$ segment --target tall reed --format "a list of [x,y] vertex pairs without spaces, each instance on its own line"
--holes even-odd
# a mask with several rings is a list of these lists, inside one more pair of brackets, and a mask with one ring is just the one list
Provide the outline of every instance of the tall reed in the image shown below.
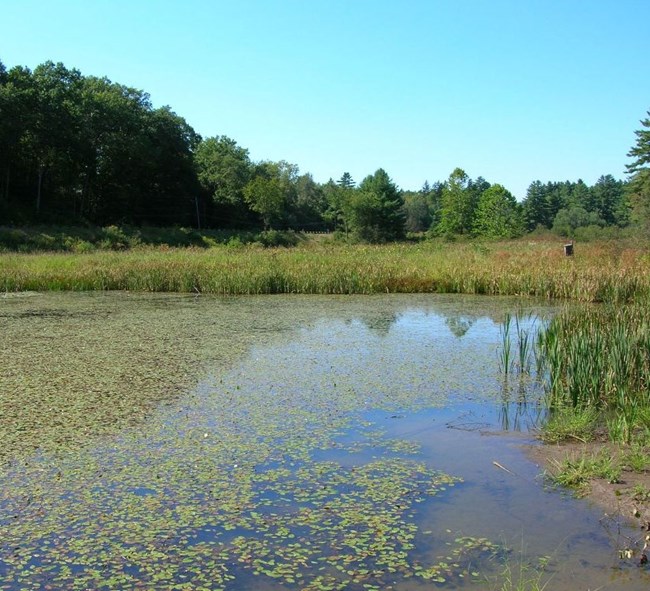
[[640,410],[650,408],[650,308],[645,304],[622,306],[607,306],[570,309],[559,315],[540,334],[537,345],[547,370],[549,403],[552,408],[567,406],[579,409],[595,409],[603,413],[610,427],[610,433],[617,433],[615,438],[629,441],[635,428],[639,426],[639,418],[645,415]]
[[210,248],[143,248],[117,252],[104,251],[81,254],[42,253],[38,254],[0,254],[0,291],[43,290],[123,290],[197,292],[221,294],[308,293],[326,294],[406,292],[536,296],[592,302],[597,301],[624,302],[650,299],[650,259],[642,251],[611,246],[585,245],[572,261],[565,258],[557,244],[509,242],[484,244],[450,244],[440,243],[396,244],[380,246],[320,244],[286,248],[237,247],[221,246]]

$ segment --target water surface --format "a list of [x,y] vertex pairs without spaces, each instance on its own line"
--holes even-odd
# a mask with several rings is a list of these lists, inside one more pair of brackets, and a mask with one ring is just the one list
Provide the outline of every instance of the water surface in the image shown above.
[[[217,298],[115,294],[53,294],[2,302],[1,319],[9,331],[23,331],[17,340],[16,359],[34,343],[56,363],[33,366],[35,384],[56,378],[59,390],[67,386],[53,371],[77,366],[60,352],[82,335],[95,335],[84,354],[102,360],[103,342],[121,343],[118,331],[133,322],[139,349],[115,344],[108,369],[99,364],[74,379],[68,388],[109,389],[133,382],[136,392],[153,386],[132,376],[153,373],[184,387],[179,394],[166,395],[115,434],[89,435],[87,445],[48,448],[6,463],[0,489],[0,589],[365,589],[498,588],[498,574],[505,566],[545,562],[552,589],[647,589],[646,573],[617,559],[622,537],[638,533],[618,528],[595,508],[545,487],[538,468],[526,459],[523,447],[535,441],[531,430],[539,419],[541,387],[513,361],[507,379],[503,371],[503,324],[507,313],[520,314],[520,332],[531,335],[556,311],[549,305],[513,299],[435,296],[274,297]],[[143,372],[137,350],[145,357],[147,345],[158,354],[159,369]],[[106,372],[119,363],[121,381],[110,381]],[[15,371],[5,383],[15,387]]]

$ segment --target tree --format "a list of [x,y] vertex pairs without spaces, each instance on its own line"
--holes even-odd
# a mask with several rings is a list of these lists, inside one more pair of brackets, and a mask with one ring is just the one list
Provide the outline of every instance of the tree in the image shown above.
[[203,140],[196,149],[195,160],[198,178],[202,186],[210,195],[214,202],[219,204],[240,205],[243,200],[243,190],[250,179],[252,171],[248,150],[238,146],[236,142],[226,136],[216,136]]
[[591,189],[593,203],[594,209],[607,225],[614,225],[625,226],[629,219],[627,199],[625,199],[624,182],[617,180],[611,175],[602,175]]
[[404,192],[405,229],[409,232],[424,232],[431,226],[432,219],[427,196],[421,192]]
[[441,201],[440,220],[437,227],[437,232],[444,235],[463,234],[471,232],[473,225],[473,218],[476,205],[476,192],[471,189],[471,180],[463,169],[456,168],[451,174],[446,184],[442,190]]
[[403,238],[405,233],[403,208],[404,202],[401,194],[386,172],[380,168],[372,175],[367,176],[360,185],[358,191],[353,194],[348,214],[350,228],[360,240],[370,242],[384,242]]
[[295,210],[294,214],[296,228],[301,229],[318,230],[325,229],[323,215],[326,210],[328,205],[322,187],[315,182],[311,174],[307,173],[298,177],[295,184],[296,194]]
[[335,182],[332,178],[323,187],[324,196],[327,203],[327,207],[323,214],[324,220],[335,230],[342,230],[347,236],[349,231],[348,223],[351,218],[351,202],[357,190],[350,174],[346,171],[339,180]]
[[296,184],[299,170],[297,165],[282,161],[277,162],[265,161],[257,164],[254,168],[252,180],[244,187],[244,199],[251,209],[260,216],[265,229],[276,229],[291,224],[292,218],[295,211],[297,197]]
[[585,208],[578,205],[574,205],[560,210],[555,217],[552,229],[553,232],[561,236],[572,237],[576,229],[580,227],[595,226],[603,227],[605,223],[596,212],[588,212]]
[[253,211],[259,214],[265,229],[278,228],[285,208],[286,199],[278,178],[266,178],[262,176],[257,176],[247,184],[243,191],[245,201]]
[[41,212],[44,175],[49,172],[60,179],[75,166],[75,153],[70,149],[74,144],[73,134],[77,126],[75,106],[78,102],[78,94],[81,82],[81,73],[77,70],[69,70],[61,63],[54,64],[50,61],[36,67],[32,76],[37,107],[32,111],[28,130],[24,137],[37,174],[35,209],[37,217]]
[[650,227],[650,111],[647,111],[649,116],[641,121],[642,129],[634,131],[637,138],[635,146],[631,148],[627,155],[635,160],[627,166],[627,171],[631,176],[628,191],[632,209],[633,221],[644,226]]
[[144,150],[139,151],[137,193],[140,197],[138,208],[134,208],[136,223],[153,223],[165,225],[181,224],[186,225],[196,221],[195,208],[195,199],[198,188],[193,161],[193,153],[199,141],[199,137],[184,119],[166,106],[147,113],[145,119],[146,126],[142,137]]
[[12,184],[17,172],[22,168],[23,156],[24,138],[27,132],[29,115],[34,111],[35,93],[31,71],[25,68],[16,67],[7,72],[2,65],[2,76],[0,76],[0,170],[2,174],[0,181],[0,203],[9,204]]
[[523,209],[523,213],[526,229],[530,231],[534,230],[539,226],[550,228],[552,224],[552,219],[549,215],[549,204],[547,198],[547,193],[544,185],[538,179],[529,185],[526,196],[522,204]]
[[523,233],[523,221],[520,208],[512,194],[499,184],[495,184],[484,191],[479,199],[474,222],[474,233],[480,236],[492,238],[513,238],[519,236]]
[[348,172],[344,172],[341,178],[337,182],[338,185],[344,189],[352,189],[355,187],[355,183],[350,173]]

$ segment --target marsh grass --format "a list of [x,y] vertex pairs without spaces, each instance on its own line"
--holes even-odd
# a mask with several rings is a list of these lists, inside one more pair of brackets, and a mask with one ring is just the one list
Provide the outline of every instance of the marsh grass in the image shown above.
[[548,404],[551,410],[562,409],[558,417],[575,411],[576,419],[584,412],[600,414],[600,423],[606,425],[610,440],[628,444],[637,436],[647,436],[650,424],[650,309],[646,304],[618,306],[609,305],[568,310],[557,316],[541,334],[538,340],[539,355],[547,369]]
[[547,474],[549,480],[557,486],[573,489],[579,497],[588,492],[590,481],[595,478],[603,479],[610,483],[619,483],[622,470],[611,454],[606,452],[590,455],[581,455],[576,458],[568,457],[561,461],[554,461],[551,470]]
[[491,582],[490,589],[497,591],[543,591],[549,587],[554,576],[554,572],[549,569],[553,556],[547,556],[531,557],[527,556],[525,545],[522,539],[521,547],[516,551],[502,546],[500,554],[494,555],[501,565],[498,574]]
[[650,261],[641,249],[628,249],[618,245],[583,245],[579,255],[570,260],[563,256],[560,246],[553,243],[459,243],[425,242],[417,244],[355,245],[315,242],[291,248],[265,248],[253,245],[216,245],[210,248],[141,247],[123,251],[97,251],[80,254],[58,253],[21,254],[17,253],[0,254],[0,290],[7,292],[30,290],[105,290],[164,291],[225,294],[300,293],[305,294],[446,293],[533,296],[548,299],[559,298],[590,302],[598,301],[621,302],[650,299]]
[[575,440],[585,443],[591,441],[594,437],[594,431],[598,423],[599,416],[595,409],[583,409],[579,410],[574,408],[559,407],[550,410],[548,418],[541,432],[541,439],[546,443],[557,443],[569,440]]
[[535,565],[522,560],[515,564],[508,562],[504,565],[501,575],[501,582],[498,591],[543,591],[548,588],[553,576],[545,572],[545,559],[540,559],[539,564]]

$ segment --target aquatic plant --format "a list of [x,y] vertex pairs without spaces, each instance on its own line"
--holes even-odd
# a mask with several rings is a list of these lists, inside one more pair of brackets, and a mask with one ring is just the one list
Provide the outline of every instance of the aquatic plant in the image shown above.
[[628,443],[639,429],[648,429],[647,418],[650,401],[650,309],[645,305],[628,305],[572,308],[558,315],[540,335],[537,343],[540,357],[548,371],[548,403],[551,408],[593,409],[602,414],[607,423],[612,439]]
[[574,489],[578,495],[584,495],[588,490],[590,481],[595,478],[605,479],[609,483],[620,483],[621,468],[611,455],[605,452],[591,455],[582,454],[575,458],[567,457],[562,461],[555,461],[552,469],[547,474],[548,479],[557,486]]
[[[392,322],[418,301],[426,311],[435,309],[429,297],[361,298],[222,298],[122,293],[54,294],[6,295],[0,314],[13,347],[1,350],[3,399],[2,441],[0,559],[3,589],[233,589],[275,584],[302,589],[392,589],[408,579],[435,585],[479,577],[477,567],[496,550],[493,541],[444,528],[423,532],[417,526],[423,513],[452,493],[461,480],[431,466],[416,443],[385,436],[374,422],[360,419],[360,412],[379,408],[420,409],[440,404],[446,395],[437,362],[451,362],[468,381],[454,384],[460,391],[476,381],[468,369],[494,361],[492,348],[473,358],[440,317],[436,321],[441,333],[427,336],[437,347],[426,347],[419,335],[406,362],[383,363],[404,349],[390,339]],[[349,351],[365,349],[382,363],[383,372],[358,372]],[[311,330],[324,339],[309,346]],[[451,298],[434,298],[448,306]],[[254,345],[250,356],[240,355]]]
[[499,356],[500,368],[503,373],[507,375],[510,371],[511,361],[511,348],[512,344],[510,335],[511,323],[512,319],[510,313],[506,313],[503,323],[500,328],[502,342],[499,351]]

